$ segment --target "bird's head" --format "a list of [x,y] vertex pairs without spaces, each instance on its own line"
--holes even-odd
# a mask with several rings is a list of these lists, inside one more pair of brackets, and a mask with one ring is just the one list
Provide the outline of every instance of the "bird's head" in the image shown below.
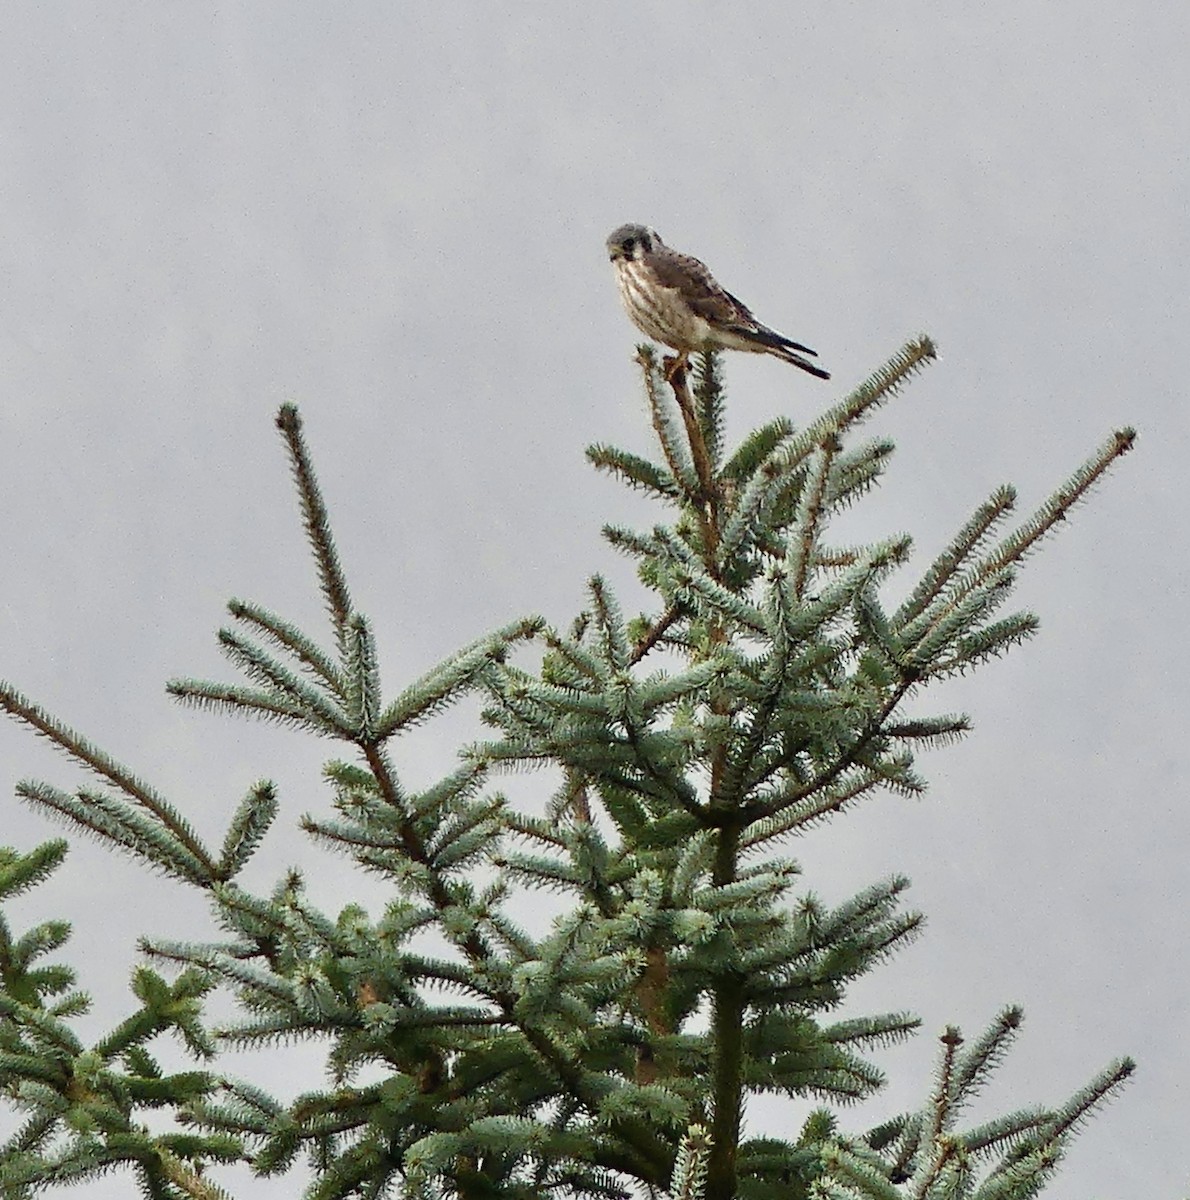
[[662,244],[660,237],[652,228],[638,224],[625,224],[616,229],[607,239],[607,247],[610,260],[614,262],[618,260],[638,260],[645,254]]

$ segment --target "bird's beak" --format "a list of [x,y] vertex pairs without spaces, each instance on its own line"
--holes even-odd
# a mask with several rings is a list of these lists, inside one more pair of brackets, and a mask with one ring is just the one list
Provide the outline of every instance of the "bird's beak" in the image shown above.
[[609,249],[609,261],[615,262],[618,259],[625,257],[623,250],[619,247],[614,247]]

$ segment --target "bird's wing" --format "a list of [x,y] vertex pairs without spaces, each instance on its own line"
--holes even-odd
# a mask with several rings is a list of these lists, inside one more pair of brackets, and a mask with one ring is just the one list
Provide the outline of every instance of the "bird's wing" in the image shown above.
[[[759,322],[745,304],[718,283],[704,263],[692,256],[683,254],[666,246],[660,246],[645,257],[661,286],[678,290],[691,309],[711,324],[761,345],[780,350],[791,350],[814,356],[816,351],[790,339]],[[817,374],[821,371],[807,366]]]
[[693,257],[662,246],[644,256],[661,287],[676,289],[694,312],[712,324],[727,327],[752,324],[755,320],[747,307],[718,284],[704,263]]
[[796,351],[816,357],[818,352],[810,348],[794,341],[754,320],[750,326],[738,326],[732,327],[732,331],[742,337],[757,344],[778,349],[784,349]]

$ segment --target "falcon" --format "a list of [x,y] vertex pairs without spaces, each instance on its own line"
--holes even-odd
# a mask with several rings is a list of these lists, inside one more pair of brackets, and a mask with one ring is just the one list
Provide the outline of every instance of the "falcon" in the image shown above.
[[815,351],[789,339],[759,322],[745,304],[721,286],[702,261],[668,247],[653,229],[639,224],[624,224],[607,238],[607,247],[625,309],[641,332],[679,352],[667,373],[671,377],[680,368],[684,368],[691,352],[729,349],[772,354],[819,378],[829,379],[829,373],[803,356],[817,357]]

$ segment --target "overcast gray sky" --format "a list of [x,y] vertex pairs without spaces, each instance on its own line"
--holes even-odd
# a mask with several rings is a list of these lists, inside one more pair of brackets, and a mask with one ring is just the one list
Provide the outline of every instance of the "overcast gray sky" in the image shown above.
[[[630,569],[598,540],[602,521],[655,516],[584,466],[582,448],[595,439],[647,450],[648,425],[602,241],[618,223],[641,220],[703,259],[770,324],[816,348],[836,379],[828,386],[761,356],[728,360],[734,435],[781,412],[805,420],[925,328],[943,357],[869,426],[900,445],[887,487],[848,518],[854,538],[912,531],[924,560],[997,483],[1016,481],[1027,509],[1080,462],[1114,425],[1137,424],[1139,447],[1027,570],[1020,595],[1044,620],[1038,639],[935,701],[972,711],[977,730],[964,746],[925,759],[932,793],[917,804],[887,797],[796,846],[811,886],[832,900],[900,870],[931,921],[923,940],[858,990],[857,1009],[914,1008],[928,1032],[884,1061],[893,1082],[870,1116],[925,1098],[938,1030],[950,1020],[975,1033],[1008,1001],[1026,1005],[1026,1030],[987,1102],[994,1109],[1062,1099],[1116,1054],[1140,1059],[1138,1081],[1079,1141],[1052,1197],[1181,1197],[1188,1187],[1187,712],[1186,358],[1190,311],[1190,8],[1180,2],[787,3],[411,4],[8,3],[0,17],[0,540],[0,672],[164,788],[214,838],[253,779],[278,779],[287,821],[327,803],[317,770],[327,746],[170,706],[161,685],[171,674],[226,674],[211,637],[228,595],[243,594],[310,623],[320,616],[272,414],[282,399],[300,403],[359,603],[375,620],[390,688],[476,635],[526,611],[565,623],[581,604],[584,576],[601,569],[631,592]],[[101,1022],[122,1011],[135,935],[205,928],[197,900],[82,841],[59,880],[17,911],[66,913]],[[0,792],[29,774],[76,785],[80,776],[18,728],[0,727]],[[474,726],[461,715],[397,755],[412,780],[439,774]],[[1,837],[26,849],[57,829],[12,800],[0,806]],[[290,861],[318,862],[288,829],[260,860],[259,883]],[[351,885],[340,862],[320,869],[330,903]],[[291,1184],[247,1181],[243,1198],[288,1196]],[[100,1200],[132,1194],[124,1176],[89,1189]],[[763,1110],[755,1127],[789,1129],[786,1110]],[[533,781],[511,778],[509,794],[531,801]]]

